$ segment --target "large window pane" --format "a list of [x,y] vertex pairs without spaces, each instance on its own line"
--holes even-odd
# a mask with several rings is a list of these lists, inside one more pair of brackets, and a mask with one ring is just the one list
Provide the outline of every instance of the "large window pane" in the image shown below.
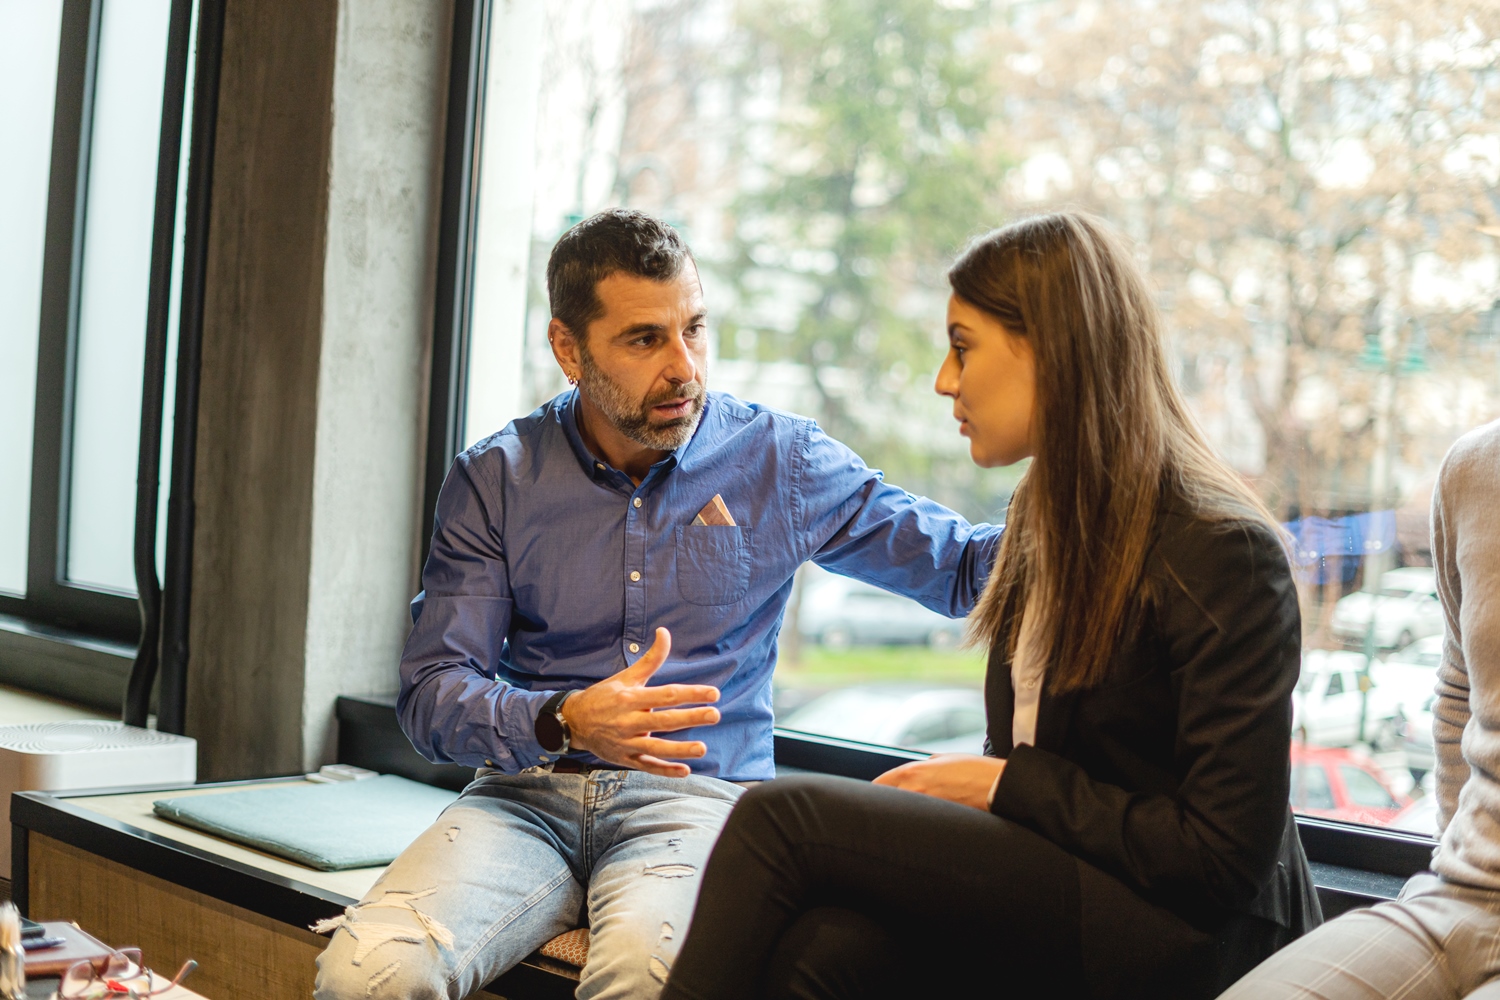
[[[540,0],[500,7],[490,59],[489,102],[481,176],[479,243],[465,441],[477,441],[566,387],[547,345],[544,264],[552,244],[569,225],[602,208],[624,204],[660,214],[687,235],[700,264],[715,337],[708,375],[710,387],[813,416],[901,486],[938,498],[978,521],[1001,513],[1019,472],[976,470],[953,427],[948,404],[929,390],[941,352],[945,261],[977,217],[976,175],[950,184],[986,119],[968,106],[945,118],[923,105],[927,76],[941,73],[950,89],[984,91],[982,58],[959,49],[986,23],[981,13],[958,4],[930,8],[903,49],[895,43],[907,27],[889,17],[891,4],[829,4],[851,57],[847,90],[811,92],[783,72],[821,52],[825,39],[777,35],[778,7],[713,0],[629,2]],[[908,600],[807,568],[782,631],[775,700],[783,720],[850,738],[930,749],[980,749],[983,728],[983,655],[959,648],[962,626]],[[813,163],[834,171],[806,186],[858,188],[853,206],[797,206],[798,171]],[[879,160],[895,163],[910,152],[922,190],[892,203],[880,193]],[[901,102],[878,101],[865,71],[883,74],[901,90]],[[850,156],[874,135],[886,144],[870,157]],[[865,119],[870,135],[850,136],[843,125]],[[818,146],[824,132],[843,145]]]
[[[1157,290],[1180,383],[1214,446],[1257,490],[1292,534],[1305,630],[1302,678],[1295,699],[1300,808],[1351,821],[1430,830],[1431,699],[1441,622],[1434,594],[1427,511],[1439,461],[1458,435],[1500,415],[1500,57],[1493,3],[1442,0],[1415,21],[1397,0],[1315,5],[1211,4],[1188,0],[1046,0],[1023,4],[910,0],[549,0],[545,5],[531,170],[535,173],[520,402],[467,430],[473,441],[564,387],[547,346],[543,263],[553,242],[571,222],[613,204],[644,208],[680,226],[698,254],[715,336],[710,387],[813,416],[896,482],[980,520],[1000,517],[1020,470],[975,470],[931,379],[943,351],[944,268],[970,235],[1024,214],[1068,205],[1098,212],[1132,236]],[[922,749],[978,749],[981,656],[953,649],[959,626],[901,599],[812,570],[804,573],[783,629],[775,699],[781,722],[813,731]],[[492,380],[476,369],[470,399]]]
[[1164,307],[1182,384],[1218,450],[1255,485],[1293,534],[1305,633],[1301,683],[1294,698],[1295,762],[1324,799],[1293,804],[1332,818],[1430,831],[1431,703],[1443,623],[1431,567],[1429,505],[1439,463],[1455,437],[1500,415],[1500,262],[1495,241],[1500,234],[1500,84],[1495,5],[1460,0],[1424,6],[1421,18],[1394,0],[1294,6],[1108,0],[1103,4],[1036,3],[995,32],[1012,157],[1005,198],[1018,211],[1081,203],[1123,224],[1140,245]]
[[5,136],[5,154],[0,157],[0,591],[22,595],[26,587],[37,344],[47,199],[62,0],[37,0],[0,5],[0,80],[0,135]]
[[110,0],[103,8],[87,188],[76,357],[66,575],[71,582],[122,592],[133,592],[132,548],[144,340],[164,66],[170,3],[166,0]]

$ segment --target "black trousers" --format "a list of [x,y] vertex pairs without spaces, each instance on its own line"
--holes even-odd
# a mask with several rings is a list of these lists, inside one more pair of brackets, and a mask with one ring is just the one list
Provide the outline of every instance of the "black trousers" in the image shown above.
[[1030,830],[983,812],[925,796],[841,778],[801,775],[772,781],[746,792],[730,817],[704,874],[694,918],[662,1000],[775,997],[830,998],[961,995],[1007,997],[1211,997],[1283,943],[1287,933],[1267,921],[1245,917],[1213,930],[1198,929]]

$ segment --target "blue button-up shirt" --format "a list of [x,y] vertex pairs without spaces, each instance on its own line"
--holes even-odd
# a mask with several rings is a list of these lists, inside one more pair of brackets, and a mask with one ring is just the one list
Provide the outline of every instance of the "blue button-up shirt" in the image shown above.
[[[710,392],[695,436],[650,469],[640,485],[587,450],[576,427],[576,392],[569,391],[458,456],[439,496],[431,551],[412,610],[414,624],[402,658],[398,711],[403,730],[428,760],[517,771],[543,761],[533,724],[543,702],[556,691],[586,687],[623,669],[645,654],[659,625],[672,632],[671,656],[650,682],[708,684],[721,689],[719,724],[663,736],[706,743],[707,756],[687,762],[694,772],[736,781],[773,777],[771,679],[780,627],[796,570],[805,560],[910,597],[951,618],[967,615],[981,590],[1002,529],[970,523],[944,506],[895,488],[810,420]],[[693,525],[694,517],[716,494],[722,496],[736,527]]]

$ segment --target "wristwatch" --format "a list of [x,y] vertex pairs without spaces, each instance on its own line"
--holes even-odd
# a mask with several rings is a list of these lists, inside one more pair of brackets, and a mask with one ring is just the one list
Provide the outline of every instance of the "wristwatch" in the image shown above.
[[566,754],[571,747],[571,732],[561,710],[564,703],[575,691],[570,690],[556,693],[543,703],[534,724],[535,737],[540,746],[550,754]]

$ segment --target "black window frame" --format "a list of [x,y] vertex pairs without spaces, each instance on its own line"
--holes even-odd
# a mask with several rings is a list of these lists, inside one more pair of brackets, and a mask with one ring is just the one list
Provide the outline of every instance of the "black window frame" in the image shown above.
[[[68,527],[81,268],[103,4],[121,0],[64,0],[61,4],[38,323],[26,589],[24,596],[0,593],[0,682],[115,714],[129,685],[132,696],[125,704],[125,721],[144,726],[152,703],[158,648],[162,656],[159,729],[181,733],[185,697],[186,623],[192,531],[191,503],[196,435],[198,348],[201,328],[219,65],[222,51],[224,0],[170,0],[151,243],[135,503],[133,557],[137,594],[67,580]],[[171,466],[165,565],[158,570],[155,557],[164,381],[174,259],[181,236],[179,337]],[[188,61],[195,63],[191,128],[186,129]],[[178,189],[186,181],[186,216],[178,219]],[[149,660],[133,672],[132,658]],[[142,641],[142,621],[152,625]],[[184,150],[191,151],[184,176]]]
[[493,0],[454,0],[446,114],[433,330],[430,363],[429,406],[425,454],[419,576],[430,546],[438,495],[451,465],[463,446],[479,203],[479,176]]

